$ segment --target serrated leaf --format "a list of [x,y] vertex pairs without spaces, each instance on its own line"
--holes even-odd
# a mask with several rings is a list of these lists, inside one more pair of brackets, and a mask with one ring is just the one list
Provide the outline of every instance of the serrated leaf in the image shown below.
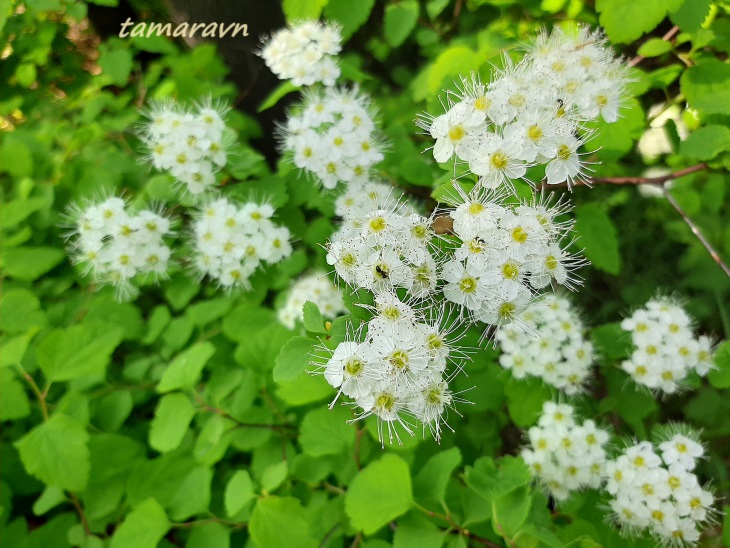
[[157,386],[156,390],[161,393],[167,392],[178,389],[183,389],[192,388],[198,380],[204,366],[215,352],[215,347],[209,342],[198,343],[177,356],[166,370]]
[[682,74],[680,81],[681,90],[688,102],[690,107],[698,110],[705,114],[721,114],[726,115],[730,114],[730,65],[713,58],[709,58],[689,68]]
[[253,483],[247,470],[238,470],[231,478],[228,482],[225,489],[224,502],[227,515],[232,518],[235,515],[244,507],[246,503],[255,498]]
[[373,462],[359,472],[352,481],[345,497],[345,510],[352,524],[357,530],[361,530],[366,534],[371,534],[409,510],[413,501],[412,496],[410,471],[406,462],[394,454],[385,454],[380,460]]
[[103,75],[108,77],[111,84],[121,87],[127,84],[133,65],[133,58],[132,53],[128,50],[122,49],[112,50],[108,48],[101,48],[101,53],[98,63]]
[[615,43],[628,43],[634,41],[643,34],[652,30],[665,18],[667,14],[676,11],[680,6],[683,0],[645,0],[638,2],[631,0],[596,0],[596,10],[600,15],[599,21],[611,41]]
[[422,468],[414,479],[414,494],[417,498],[421,498],[437,502],[442,502],[445,496],[447,484],[451,475],[461,462],[461,453],[458,447],[455,447],[438,453],[430,458]]
[[167,394],[160,399],[150,426],[149,443],[152,448],[162,453],[170,452],[179,446],[185,434],[196,411],[188,396],[181,392]]
[[19,381],[11,370],[0,370],[0,421],[15,420],[26,417],[31,413],[30,402],[24,384]]
[[436,58],[428,71],[427,82],[427,86],[416,93],[414,91],[414,99],[417,100],[425,99],[440,92],[445,79],[448,77],[456,77],[461,74],[468,74],[470,71],[477,70],[483,61],[482,56],[477,52],[465,46],[455,46],[444,51]]
[[514,537],[527,518],[531,506],[532,500],[528,487],[520,487],[492,500],[492,523],[495,533],[499,534],[508,538]]
[[715,369],[713,369],[709,372],[708,377],[710,384],[716,388],[724,389],[725,388],[730,388],[730,341],[724,341],[716,350],[714,356]]
[[730,149],[730,130],[728,127],[719,125],[710,125],[700,128],[689,135],[680,145],[680,154],[692,158],[704,161],[710,160],[719,154]]
[[341,34],[344,42],[350,38],[368,19],[375,4],[375,0],[360,0],[356,2],[349,0],[329,0],[324,10],[327,20],[338,22],[341,26]]
[[332,409],[322,408],[312,410],[306,414],[301,424],[299,437],[299,441],[305,453],[312,456],[320,456],[338,454],[346,448],[354,444],[356,433],[354,425],[346,423],[353,418],[350,410],[340,407]]
[[261,485],[262,491],[271,492],[276,490],[285,480],[288,474],[288,465],[286,461],[280,461],[280,462],[269,465],[264,470],[261,476]]
[[295,23],[307,20],[315,20],[319,18],[325,5],[327,4],[327,0],[283,0],[282,9],[286,18],[288,23]]
[[298,499],[291,497],[268,496],[258,500],[249,523],[249,528],[252,539],[261,547],[283,547],[288,546],[302,548],[316,548],[320,543],[311,535],[307,516]]
[[684,0],[680,8],[674,13],[670,15],[670,20],[684,32],[692,33],[698,31],[704,21],[710,13],[712,0]]
[[482,457],[476,460],[472,467],[467,467],[465,474],[466,483],[475,491],[487,500],[492,501],[507,494],[512,491],[528,485],[532,478],[529,468],[520,458],[508,456],[495,461],[489,457]]
[[90,437],[82,424],[75,419],[63,414],[56,413],[47,421],[37,426],[15,443],[24,466],[28,472],[48,485],[75,491],[83,491],[86,487],[89,478],[90,462],[88,443]]
[[36,356],[40,367],[48,379],[55,382],[72,380],[87,375],[102,375],[109,362],[113,351],[120,344],[122,337],[122,330],[118,328],[111,328],[107,325],[92,324],[84,322],[66,329],[56,329],[52,331],[41,341],[36,350]]
[[303,306],[303,324],[306,330],[313,333],[326,334],[327,330],[324,326],[324,319],[317,305],[311,301],[307,301]]
[[273,373],[274,382],[281,382],[293,380],[306,371],[312,358],[313,345],[314,341],[306,337],[293,337],[284,344],[276,358]]
[[392,47],[397,47],[403,43],[415,27],[418,19],[419,9],[419,5],[417,1],[413,0],[402,0],[399,2],[387,5],[385,11],[383,25],[383,34],[387,43]]
[[114,533],[111,542],[111,548],[155,548],[170,528],[170,524],[164,510],[157,500],[153,498],[148,498],[137,506],[124,520]]
[[613,275],[618,275],[621,269],[621,260],[616,229],[610,218],[598,203],[589,203],[576,207],[576,215],[575,231],[580,237],[577,245],[584,246],[584,254],[591,262],[594,267]]
[[191,470],[187,476],[181,479],[179,487],[170,502],[169,509],[170,518],[176,521],[183,521],[188,519],[195,515],[204,514],[209,511],[211,492],[211,483],[213,476],[213,470],[207,466],[197,466]]

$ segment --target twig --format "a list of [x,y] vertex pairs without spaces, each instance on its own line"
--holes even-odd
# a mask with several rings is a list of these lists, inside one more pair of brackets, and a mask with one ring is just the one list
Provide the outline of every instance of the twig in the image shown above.
[[[680,31],[679,27],[675,25],[675,26],[671,28],[668,32],[663,35],[661,39],[665,41],[669,41]],[[638,55],[632,59],[629,63],[629,67],[634,67],[644,60],[645,56]]]
[[483,545],[492,548],[501,548],[499,545],[483,537],[476,535],[467,529],[462,527],[454,522],[450,515],[443,514],[429,510],[421,505],[416,504],[415,507],[430,517],[432,517],[443,520],[449,524],[450,529],[453,529],[455,533],[462,535]]
[[[655,177],[639,177],[635,176],[619,177],[590,177],[585,181],[575,181],[572,186],[591,186],[595,184],[626,185],[651,184],[663,184],[672,179],[679,178],[696,172],[703,171],[709,167],[704,163],[700,163],[666,175]],[[540,186],[539,190],[549,190],[559,188],[564,188],[568,186],[567,181],[559,184],[549,185],[544,181]]]
[[91,536],[91,532],[89,527],[88,522],[83,509],[77,497],[73,492],[69,491],[70,497],[80,517],[84,531],[86,536]]
[[694,222],[690,219],[686,213],[677,202],[665,186],[662,186],[662,190],[667,200],[682,218],[689,227],[692,232],[698,239],[709,253],[712,258],[720,267],[726,275],[730,278],[730,269],[723,261],[719,254],[705,237]]
[[49,418],[46,400],[47,391],[41,392],[38,386],[31,375],[18,363],[19,370],[20,368],[21,375],[28,383],[36,396],[40,405],[44,421],[48,421]]
[[358,428],[356,435],[355,441],[354,452],[354,459],[358,470],[362,469],[360,458],[360,446],[361,438],[366,429],[362,428]]

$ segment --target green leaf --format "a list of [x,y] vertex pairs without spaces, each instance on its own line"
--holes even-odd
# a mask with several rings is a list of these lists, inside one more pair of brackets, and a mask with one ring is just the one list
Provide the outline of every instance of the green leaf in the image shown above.
[[224,502],[227,515],[232,518],[251,500],[255,498],[255,494],[253,484],[248,471],[244,470],[238,470],[231,478],[228,482],[225,489]]
[[595,6],[600,15],[599,21],[611,41],[615,43],[628,43],[634,41],[643,34],[652,30],[665,18],[667,14],[676,11],[680,6],[683,0],[645,0],[638,2],[631,0],[597,0]]
[[203,327],[227,314],[231,308],[231,299],[220,297],[222,298],[213,299],[197,302],[187,307],[185,313],[192,321],[196,326]]
[[730,388],[730,341],[726,341],[716,349],[714,356],[714,361],[716,368],[709,372],[708,377],[710,384],[716,388],[724,389],[725,388]]
[[191,470],[189,474],[183,478],[178,489],[171,500],[169,507],[169,514],[171,518],[176,521],[184,521],[195,515],[204,514],[209,511],[211,492],[211,483],[213,476],[213,470],[207,466],[197,466]]
[[680,81],[681,90],[688,102],[690,107],[696,109],[704,114],[721,114],[726,115],[730,114],[730,65],[713,58],[709,58],[689,68],[682,74]]
[[352,419],[352,413],[349,409],[341,407],[330,409],[324,408],[314,409],[305,415],[300,428],[299,441],[304,452],[311,456],[321,456],[341,453],[346,448],[354,445],[356,430],[353,424],[347,424],[347,421]]
[[182,353],[177,355],[176,357],[166,370],[157,386],[157,391],[161,393],[167,392],[178,389],[188,389],[193,387],[199,379],[202,369],[215,352],[215,346],[209,342],[204,342],[196,344]]
[[226,526],[216,522],[210,522],[194,527],[186,543],[186,548],[230,548],[230,531]]
[[710,13],[712,0],[684,0],[680,8],[674,13],[670,15],[670,20],[684,32],[692,33],[700,30],[702,24]]
[[403,43],[415,27],[418,19],[419,11],[419,3],[415,0],[403,0],[386,6],[385,10],[383,26],[383,32],[386,42],[392,47],[397,47]]
[[21,288],[4,291],[0,303],[0,330],[10,334],[24,333],[33,328],[38,327],[44,327],[47,323],[45,315],[40,309],[40,300],[30,291]]
[[655,57],[671,51],[673,46],[670,42],[659,38],[651,38],[639,47],[637,51],[638,54],[644,57]]
[[127,84],[133,65],[133,57],[131,51],[124,49],[118,49],[114,50],[107,47],[100,47],[101,54],[98,62],[103,74],[107,76],[111,84],[122,87]]
[[35,280],[43,275],[52,269],[64,260],[65,256],[64,252],[58,249],[50,247],[36,247],[24,246],[5,250],[2,255],[3,269],[6,275],[12,278],[25,281],[30,281]]
[[528,487],[522,487],[511,491],[497,498],[492,501],[492,523],[495,533],[499,534],[508,538],[514,537],[528,516],[532,501]]
[[163,508],[154,498],[148,498],[137,506],[124,520],[114,533],[111,543],[111,548],[155,548],[170,528],[170,524]]
[[327,0],[283,0],[282,8],[288,23],[296,23],[305,20],[315,20],[319,18],[325,5],[327,4]]
[[121,328],[124,340],[134,340],[138,339],[142,336],[144,329],[144,324],[139,309],[130,303],[121,303],[115,302],[109,298],[101,298],[93,300],[84,319],[84,323],[105,323],[111,326]]
[[704,161],[710,160],[719,154],[730,149],[730,130],[728,127],[719,125],[710,125],[700,128],[688,136],[686,140],[681,143],[680,148],[680,154],[692,158]]
[[56,329],[50,332],[39,344],[36,351],[37,361],[49,381],[66,381],[89,375],[103,375],[112,353],[121,341],[123,331],[119,328],[111,328],[105,324],[92,324],[85,322],[66,329]]
[[149,445],[158,452],[165,453],[172,451],[179,446],[187,431],[196,411],[188,396],[182,393],[178,392],[164,395],[160,400],[150,426]]
[[111,393],[103,397],[99,401],[95,416],[96,422],[101,430],[109,432],[114,432],[119,430],[129,416],[133,408],[134,404],[130,391],[120,390]]
[[291,81],[285,81],[276,87],[266,98],[256,110],[260,113],[276,105],[282,98],[291,93],[300,89],[299,87],[294,85]]
[[[0,421],[15,420],[26,417],[31,413],[30,402],[24,384],[19,381],[10,369],[0,370]],[[4,350],[5,349],[0,349],[0,353]]]
[[30,148],[24,143],[16,139],[5,136],[3,145],[0,149],[0,172],[6,172],[18,178],[29,176],[33,173],[33,159]]
[[436,502],[443,502],[445,497],[447,484],[451,475],[461,462],[461,453],[458,447],[454,447],[440,452],[431,457],[421,469],[418,474],[414,479],[414,494],[416,498],[420,498]]
[[548,386],[543,383],[539,378],[530,377],[523,379],[510,379],[505,388],[505,393],[507,397],[507,406],[510,417],[517,426],[524,428],[533,424],[540,414],[544,402],[551,398],[551,394]]
[[298,499],[290,497],[269,496],[258,500],[249,523],[249,529],[252,538],[257,545],[263,547],[281,547],[314,548],[320,545],[310,533],[307,516]]
[[472,467],[467,467],[465,471],[465,479],[467,484],[476,492],[487,500],[492,501],[529,484],[532,478],[530,470],[521,458],[506,456],[495,462],[491,457],[482,457],[476,460]]
[[349,0],[329,0],[324,11],[327,20],[338,22],[341,26],[341,33],[343,41],[347,41],[368,19],[375,4],[375,0],[360,0],[356,2]]
[[321,334],[326,334],[327,330],[324,326],[324,319],[317,305],[311,301],[307,301],[303,307],[303,322],[305,329],[309,332]]
[[312,358],[313,346],[314,341],[306,337],[293,337],[284,344],[276,358],[273,373],[274,382],[280,382],[293,380],[306,371]]
[[427,86],[419,92],[414,92],[414,99],[419,100],[428,98],[440,92],[445,79],[449,77],[455,79],[461,74],[467,74],[473,70],[477,70],[483,61],[482,56],[477,52],[465,46],[457,46],[448,49],[439,54],[428,71],[427,82]]
[[595,203],[589,203],[576,207],[576,216],[575,231],[581,237],[577,244],[584,246],[584,252],[595,268],[613,275],[618,275],[621,269],[621,261],[617,233],[612,221],[599,204]]
[[181,479],[187,476],[196,466],[195,461],[190,458],[181,457],[176,453],[170,453],[154,459],[138,461],[132,471],[127,484],[127,496],[131,505],[135,508],[143,501],[149,497],[154,497],[165,507],[169,507],[180,486]]
[[38,328],[31,328],[27,334],[7,339],[5,343],[0,347],[0,368],[12,365],[20,365],[31,339],[34,337],[38,330]]
[[67,415],[56,413],[47,421],[37,426],[15,443],[23,463],[28,472],[48,485],[75,491],[83,491],[86,487],[89,476],[90,465],[88,444],[89,436],[81,423]]
[[45,488],[33,505],[33,513],[37,516],[41,516],[61,503],[67,500],[63,489],[54,486],[50,486]]
[[413,501],[412,496],[410,471],[406,462],[394,454],[385,454],[380,460],[373,462],[359,472],[352,481],[345,497],[345,510],[353,526],[367,534],[372,534],[380,528],[409,510]]
[[629,356],[633,345],[630,334],[622,329],[621,330],[620,323],[611,323],[595,327],[591,331],[591,338],[594,345],[600,356],[610,360],[621,360]]
[[280,461],[280,462],[269,465],[264,470],[261,476],[261,484],[262,492],[274,492],[284,481],[288,475],[288,466],[287,461]]

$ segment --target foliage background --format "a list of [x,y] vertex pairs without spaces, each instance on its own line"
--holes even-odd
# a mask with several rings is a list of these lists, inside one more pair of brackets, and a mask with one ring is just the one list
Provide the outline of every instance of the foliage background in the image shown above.
[[[325,409],[334,394],[322,378],[305,375],[306,353],[321,336],[331,348],[344,337],[344,318],[327,327],[312,309],[296,334],[278,324],[274,310],[294,276],[313,266],[326,267],[321,245],[334,229],[332,200],[276,157],[271,128],[297,94],[269,96],[272,79],[261,66],[240,89],[222,58],[231,56],[231,44],[173,42],[162,38],[119,39],[112,20],[162,21],[181,7],[138,2],[49,0],[0,1],[0,190],[2,198],[2,297],[0,301],[0,543],[12,547],[299,546],[652,546],[651,541],[623,539],[605,523],[598,494],[586,491],[555,510],[514,453],[550,391],[538,382],[515,382],[498,366],[494,349],[480,351],[457,384],[474,404],[459,406],[440,445],[419,436],[382,451],[370,421],[347,425],[350,408]],[[730,165],[730,32],[729,3],[706,0],[525,0],[361,0],[284,0],[280,7],[266,2],[261,28],[251,28],[245,49],[257,47],[255,35],[277,28],[283,20],[322,16],[341,22],[347,41],[342,58],[344,76],[373,95],[391,148],[381,172],[429,208],[448,177],[422,150],[430,144],[411,122],[420,111],[440,112],[439,93],[471,69],[488,76],[504,48],[518,56],[514,43],[541,28],[576,21],[603,26],[615,47],[634,62],[631,106],[617,124],[599,128],[596,177],[641,176],[650,167],[677,170],[703,162],[707,167],[675,180],[670,193],[724,258],[730,256],[727,170]],[[207,95],[241,105],[228,119],[240,138],[224,179],[226,195],[268,197],[299,242],[293,257],[255,279],[253,292],[226,296],[207,284],[195,283],[180,265],[167,283],[147,286],[133,303],[115,303],[112,289],[92,287],[66,259],[62,216],[69,203],[122,191],[136,203],[163,202],[184,222],[186,201],[171,190],[170,181],[139,162],[140,144],[130,130],[139,120],[139,109],[151,98],[197,99]],[[575,295],[602,355],[589,396],[577,401],[582,414],[612,425],[620,436],[647,438],[658,423],[682,420],[702,429],[710,451],[698,474],[714,484],[721,508],[730,486],[726,467],[730,453],[730,347],[719,348],[718,369],[706,380],[692,379],[688,391],[661,401],[634,388],[616,365],[628,348],[616,323],[657,292],[682,294],[701,331],[722,340],[730,333],[730,282],[666,199],[643,197],[635,185],[607,185],[572,192],[580,242],[593,265],[582,270],[586,286]],[[675,109],[677,116],[662,126],[667,148],[654,158],[641,154],[636,145],[663,110]],[[723,517],[705,533],[704,546],[730,545],[730,525]]]

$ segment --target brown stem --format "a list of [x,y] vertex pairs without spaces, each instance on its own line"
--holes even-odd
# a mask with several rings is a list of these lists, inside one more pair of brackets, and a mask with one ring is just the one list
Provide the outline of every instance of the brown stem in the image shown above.
[[75,508],[80,517],[84,531],[86,536],[91,536],[91,532],[89,527],[88,522],[83,509],[77,497],[73,492],[69,491],[69,494]]
[[354,458],[358,471],[362,468],[361,464],[360,455],[360,450],[361,438],[365,431],[364,427],[357,430],[354,449]]
[[[680,28],[676,25],[670,29],[661,39],[665,41],[669,41],[679,32]],[[634,67],[644,60],[645,58],[644,56],[638,55],[632,59],[629,63],[629,67]]]
[[705,237],[694,222],[689,217],[677,202],[665,186],[662,186],[662,190],[667,200],[682,218],[689,227],[692,232],[702,244],[715,262],[717,263],[726,275],[730,278],[730,269],[723,261],[719,254]]
[[416,505],[418,509],[424,512],[430,517],[440,519],[448,523],[451,529],[458,534],[460,534],[478,543],[491,548],[501,548],[499,545],[483,537],[476,535],[467,529],[463,528],[454,522],[450,515],[443,514],[429,510],[419,505]]
[[[572,186],[591,186],[597,184],[624,185],[653,184],[662,184],[672,179],[679,178],[690,174],[708,169],[707,163],[700,163],[666,175],[655,177],[638,177],[634,176],[620,177],[590,177],[585,181],[575,181]],[[544,181],[540,186],[540,190],[550,190],[556,188],[563,188],[567,187],[567,181],[559,184],[549,185]]]

